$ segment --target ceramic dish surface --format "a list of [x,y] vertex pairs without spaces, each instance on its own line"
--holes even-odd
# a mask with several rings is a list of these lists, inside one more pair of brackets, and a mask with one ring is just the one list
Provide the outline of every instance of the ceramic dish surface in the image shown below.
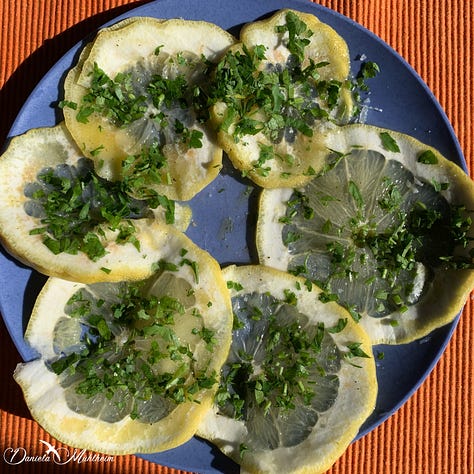
[[[416,73],[394,50],[373,34],[351,20],[331,10],[304,0],[240,0],[236,2],[228,0],[164,0],[151,2],[129,11],[110,22],[106,26],[130,16],[148,16],[160,18],[181,18],[213,22],[237,36],[243,24],[267,17],[281,8],[290,8],[315,14],[322,21],[334,28],[345,40],[349,47],[353,74],[357,73],[364,58],[377,63],[381,71],[376,78],[370,80],[370,108],[367,115],[367,123],[407,133],[435,148],[466,170],[466,164],[451,125],[434,96]],[[213,182],[190,201],[193,214],[192,223],[187,232],[188,236],[217,259],[223,267],[227,264],[258,263],[254,243],[258,190],[250,181],[243,179],[225,157],[223,170]],[[359,437],[371,431],[391,415],[408,399],[424,380],[441,356],[457,323],[457,318],[454,322],[413,343],[396,346],[376,346],[373,353],[376,358],[379,389],[376,409],[360,430]],[[0,254],[0,309],[11,336],[20,354],[25,361],[35,358],[36,354],[25,342],[23,336],[36,296],[46,278],[19,263],[2,250]],[[63,80],[68,70],[76,63],[78,55],[88,38],[73,48],[41,79],[21,110],[10,132],[10,138],[32,128],[54,125],[62,119],[57,103],[62,97]],[[196,437],[187,443],[171,451],[141,456],[150,461],[182,470],[204,473],[224,472],[230,474],[239,472],[239,468],[210,444]],[[377,360],[378,353],[384,353],[383,359]]]

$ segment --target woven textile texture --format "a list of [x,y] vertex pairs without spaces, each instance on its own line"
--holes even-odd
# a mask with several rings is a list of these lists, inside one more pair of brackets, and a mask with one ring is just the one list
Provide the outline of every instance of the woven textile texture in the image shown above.
[[[335,474],[474,474],[474,339],[473,306],[471,299],[466,306],[454,335],[440,361],[413,397],[395,414],[375,430],[351,446],[329,472]],[[474,0],[320,0],[315,2],[333,9],[355,20],[379,36],[404,57],[422,77],[443,107],[456,132],[470,170],[474,163],[474,83],[473,76]],[[69,48],[105,22],[145,1],[122,0],[0,0],[0,143],[4,143],[15,116],[37,82]],[[2,321],[0,323],[0,380],[0,473],[109,473],[176,474],[180,471],[149,463],[134,456],[115,457],[112,463],[72,463],[62,466],[38,462],[23,463],[16,467],[8,465],[1,457],[7,448],[24,447],[28,453],[43,454],[39,439],[58,444],[32,420],[24,403],[21,392],[12,379],[12,371],[20,359]]]

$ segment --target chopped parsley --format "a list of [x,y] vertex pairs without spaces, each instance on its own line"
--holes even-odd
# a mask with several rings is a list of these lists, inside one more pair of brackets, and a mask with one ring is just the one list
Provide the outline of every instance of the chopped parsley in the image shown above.
[[[320,360],[320,354],[334,351],[334,371],[338,369],[337,350],[331,338],[326,337],[323,325],[309,325],[307,319],[295,309],[295,294],[290,290],[286,290],[284,301],[279,301],[270,295],[240,294],[232,299],[235,317],[239,322],[234,328],[233,347],[231,353],[238,354],[237,358],[231,357],[224,366],[222,379],[216,398],[221,411],[229,416],[246,420],[254,410],[260,411],[264,416],[275,416],[295,408],[296,404],[311,405],[315,396],[314,385],[319,377],[326,377],[323,367],[327,362]],[[249,343],[256,337],[262,338],[264,345]],[[245,352],[246,347],[255,351]]]
[[228,281],[226,282],[228,290],[229,289],[232,289],[236,291],[240,291],[244,288],[243,287],[239,282],[229,281]]
[[361,347],[362,344],[358,342],[352,342],[354,343],[349,343],[347,346],[348,352],[345,353],[344,356],[347,361],[356,367],[362,367],[352,362],[352,359],[357,358],[370,358],[371,356],[366,353]]
[[358,76],[359,78],[366,79],[373,78],[377,76],[380,72],[380,68],[377,63],[376,63],[372,61],[367,61],[362,63]]
[[340,318],[335,326],[327,328],[327,331],[330,333],[340,333],[346,327],[348,320],[346,319]]
[[395,139],[387,132],[381,132],[380,135],[381,140],[383,148],[388,151],[399,153],[400,149]]
[[[246,450],[248,445],[252,449],[274,449],[302,442],[311,432],[318,418],[318,413],[328,410],[336,400],[339,387],[339,372],[343,359],[353,365],[356,357],[367,357],[361,347],[354,343],[341,352],[330,333],[340,333],[346,326],[348,320],[340,319],[332,328],[311,321],[295,307],[296,297],[292,289],[285,289],[283,298],[279,299],[267,293],[239,293],[231,298],[235,320],[232,347],[222,371],[221,381],[215,398],[221,415],[245,421],[248,432],[242,444]],[[285,429],[291,421],[300,417],[302,412],[313,412],[306,425],[299,424],[298,433]],[[262,435],[261,429],[275,431],[275,436],[266,432]]]
[[[334,300],[346,307],[356,321],[366,312],[373,317],[381,317],[395,312],[403,313],[423,296],[431,269],[440,268],[473,268],[473,258],[466,250],[472,240],[469,234],[472,224],[470,212],[463,207],[450,205],[440,192],[444,187],[438,183],[420,182],[398,162],[389,160],[379,153],[353,150],[349,155],[337,155],[334,166],[329,168],[304,189],[295,190],[287,202],[286,214],[279,220],[283,224],[282,241],[293,255],[290,262],[290,271],[313,281],[325,291],[320,297],[327,301]],[[355,178],[356,173],[347,175],[345,170],[356,166],[351,160],[362,159],[359,154],[364,154],[370,169],[381,170],[378,180],[373,180],[369,189],[365,175]],[[322,195],[321,189],[330,189],[336,182],[343,183],[333,196]],[[355,210],[351,215],[347,215],[347,208]]]
[[[78,122],[84,123],[88,123],[89,118],[92,114],[96,113],[108,118],[114,124],[119,127],[129,124],[143,117],[147,109],[145,96],[136,94],[133,87],[132,81],[133,79],[131,73],[120,73],[112,80],[95,62],[93,68],[90,74],[91,82],[88,92],[82,97],[82,103],[75,107],[77,110],[76,118]],[[72,106],[68,102],[66,106]]]
[[[311,137],[313,133],[312,126],[316,120],[328,120],[330,112],[338,105],[342,83],[335,80],[321,80],[320,70],[328,65],[327,61],[316,63],[310,58],[305,60],[305,48],[309,45],[312,32],[293,12],[288,12],[285,24],[276,27],[276,31],[282,38],[290,54],[286,64],[273,64],[267,60],[265,47],[261,45],[250,47],[243,45],[241,50],[230,50],[215,68],[214,78],[207,91],[208,103],[224,102],[226,106],[226,111],[220,128],[228,132],[232,126],[232,134],[236,143],[246,136],[261,133],[272,143],[277,143],[283,140],[293,142],[297,134]],[[256,166],[260,174],[269,173],[263,163],[274,157],[268,155],[267,150],[261,150],[259,161]]]
[[438,160],[435,154],[432,150],[427,150],[419,154],[417,159],[420,163],[432,165],[438,163]]
[[288,32],[288,36],[287,49],[302,63],[304,59],[304,50],[310,43],[309,38],[314,34],[301,19],[295,13],[290,11],[287,14],[285,19],[286,23],[275,28],[278,33],[283,33]]
[[139,250],[140,244],[135,234],[134,220],[149,217],[153,208],[163,204],[170,222],[174,222],[174,203],[160,196],[139,200],[131,197],[127,181],[110,182],[98,176],[90,160],[80,159],[76,166],[60,165],[54,169],[46,168],[39,173],[36,182],[25,185],[25,193],[29,199],[25,205],[25,212],[39,220],[39,226],[29,232],[33,235],[42,235],[43,243],[56,255],[63,252],[71,254],[84,253],[94,261],[106,255],[105,240],[106,232],[110,230],[116,232],[115,241],[119,244],[131,243]]
[[360,69],[350,83],[349,87],[350,87],[354,101],[353,116],[356,119],[360,117],[362,109],[368,100],[368,96],[370,95],[370,89],[367,80],[374,78],[380,73],[380,69],[377,63],[370,61],[363,61],[361,65]]
[[175,105],[184,109],[184,108],[188,107],[187,95],[188,85],[186,78],[180,74],[173,78],[168,78],[158,74],[154,74],[146,89],[151,98],[153,104],[158,110],[164,107],[168,109]]
[[364,204],[364,200],[359,188],[357,184],[352,180],[350,180],[348,186],[348,190],[350,194],[354,200],[356,204],[359,209],[363,208]]
[[[205,368],[202,358],[197,366],[191,347],[175,331],[175,325],[186,317],[187,304],[170,295],[153,295],[146,292],[146,282],[120,284],[118,293],[113,300],[105,301],[96,297],[86,288],[75,293],[66,305],[65,312],[71,317],[79,317],[85,328],[82,338],[83,348],[79,351],[57,357],[49,362],[50,368],[66,382],[70,376],[80,380],[75,385],[75,393],[89,399],[105,395],[110,401],[119,394],[121,398],[133,401],[128,410],[129,415],[145,422],[155,422],[147,411],[145,402],[157,397],[166,408],[153,415],[162,418],[178,404],[188,401],[196,401],[197,393],[218,383],[216,373]],[[210,358],[217,342],[214,332],[202,324],[189,330],[189,341],[194,335],[203,340]],[[164,366],[161,361],[167,361]]]

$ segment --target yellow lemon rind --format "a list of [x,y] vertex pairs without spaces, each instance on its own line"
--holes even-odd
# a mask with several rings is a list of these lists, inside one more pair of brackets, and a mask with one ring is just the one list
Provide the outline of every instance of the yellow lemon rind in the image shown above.
[[[449,188],[440,192],[452,205],[464,205],[468,210],[474,208],[474,184],[470,178],[460,167],[433,148],[408,135],[378,127],[360,124],[343,126],[329,135],[327,145],[333,150],[344,153],[355,147],[359,149],[368,149],[380,152],[388,158],[399,161],[417,177],[427,182],[449,182]],[[419,302],[408,307],[408,311],[394,313],[382,318],[363,317],[360,323],[368,332],[374,344],[395,344],[408,343],[426,336],[434,330],[452,322],[462,309],[474,285],[474,274],[473,270],[449,269],[434,272],[434,277],[426,294]],[[286,214],[286,202],[293,192],[288,188],[276,190],[264,190],[261,194],[257,227],[257,246],[260,263],[284,270],[288,268],[290,256],[280,237],[283,225],[278,219]],[[380,136],[381,132],[388,132],[400,148],[400,152],[389,151],[384,148]],[[437,157],[437,164],[424,164],[417,159],[420,154],[428,149]],[[397,325],[391,323],[395,318]],[[473,228],[470,237],[474,236]]]
[[[196,400],[180,404],[167,416],[154,424],[142,423],[127,416],[118,422],[112,423],[81,415],[69,409],[57,376],[46,367],[45,361],[56,355],[53,345],[53,330],[58,319],[64,317],[63,309],[71,296],[86,285],[50,277],[38,296],[25,335],[26,341],[39,353],[40,358],[17,365],[14,376],[21,387],[28,407],[34,419],[55,438],[71,446],[115,455],[158,452],[181,445],[193,436],[202,418],[210,408],[216,387],[204,389],[196,396]],[[197,306],[206,328],[213,330],[217,343],[210,358],[209,371],[219,371],[227,356],[231,341],[232,313],[228,291],[219,266],[209,254],[192,243],[185,235],[180,233],[172,238],[172,244],[161,248],[160,258],[180,266],[176,276],[186,279],[196,288]],[[199,269],[199,284],[195,283],[193,271],[189,265],[178,265],[182,258],[181,249],[185,249],[187,258],[196,262]]]
[[[344,361],[339,375],[341,382],[339,394],[334,406],[325,413],[321,413],[321,418],[312,434],[304,441],[296,446],[271,450],[245,451],[241,458],[239,447],[245,438],[246,429],[243,421],[234,420],[218,414],[216,407],[209,411],[198,429],[198,434],[214,443],[227,455],[237,462],[245,472],[258,473],[284,472],[289,473],[321,473],[330,468],[356,436],[362,424],[372,412],[375,406],[377,391],[377,384],[374,358],[357,359],[358,368]],[[357,341],[366,353],[371,354],[372,346],[369,338],[363,329],[355,323],[344,309],[335,303],[323,303],[317,298],[321,291],[315,286],[308,292],[303,279],[278,270],[258,265],[248,265],[239,267],[232,265],[223,270],[224,278],[228,281],[239,282],[243,287],[242,293],[252,292],[267,293],[284,300],[286,288],[295,293],[297,300],[297,308],[313,322],[324,322],[327,327],[334,326],[341,317],[348,320],[347,326],[341,333],[332,335],[336,343],[342,350],[348,344]],[[231,296],[236,294],[238,290],[231,289]]]
[[[13,138],[4,154],[0,158],[0,240],[9,253],[21,262],[46,275],[88,283],[99,281],[120,281],[126,279],[142,279],[149,275],[151,265],[156,259],[156,255],[163,240],[174,233],[170,226],[163,225],[164,216],[159,207],[154,214],[154,218],[135,220],[136,235],[140,243],[140,251],[132,243],[118,244],[114,242],[118,233],[105,227],[103,241],[107,254],[94,262],[83,252],[75,254],[61,253],[56,255],[43,244],[41,235],[33,235],[29,232],[41,225],[38,219],[30,216],[25,212],[24,207],[28,199],[23,192],[26,184],[35,182],[38,172],[48,167],[54,167],[61,164],[75,165],[78,159],[82,156],[64,125],[61,122],[58,126],[33,129],[22,135]],[[181,231],[185,230],[189,224],[191,216],[189,207],[176,205],[176,228]]]

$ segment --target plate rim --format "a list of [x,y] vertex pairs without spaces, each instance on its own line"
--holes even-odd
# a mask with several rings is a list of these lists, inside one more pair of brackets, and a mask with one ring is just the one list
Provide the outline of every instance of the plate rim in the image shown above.
[[[467,164],[460,144],[453,127],[446,113],[437,98],[420,75],[406,59],[385,41],[370,30],[354,20],[326,6],[314,3],[309,0],[285,0],[279,3],[265,0],[260,3],[274,7],[266,13],[286,7],[276,7],[282,3],[287,4],[289,8],[301,9],[303,11],[309,11],[317,15],[318,11],[330,16],[337,22],[342,21],[354,28],[380,45],[396,58],[423,89],[431,103],[436,107],[450,138],[458,160],[453,160],[468,174]],[[142,13],[167,4],[172,4],[174,0],[155,0],[139,6],[131,6],[130,10],[120,14],[89,32],[87,36],[69,49],[65,54],[61,55],[49,71],[41,78],[28,96],[14,120],[7,135],[5,146],[12,137],[21,133],[20,120],[28,111],[30,102],[38,93],[43,83],[55,68],[61,68],[65,59],[71,59],[70,67],[74,64],[74,60],[86,40],[102,28],[132,16],[141,16]],[[375,423],[360,432],[356,440],[377,428],[402,407],[414,394],[430,374],[445,351],[459,322],[461,311],[454,321],[443,327],[446,332],[436,354],[423,374],[393,409],[388,412]],[[0,289],[0,308],[3,320],[10,337],[23,360],[25,360],[23,348],[18,346],[17,339],[12,333],[10,323],[3,310],[3,293]],[[156,463],[163,463],[164,461],[150,459],[150,455],[137,455]],[[226,4],[228,8],[233,8],[231,2],[223,0],[217,3]],[[179,465],[165,464],[178,469],[190,469]],[[2,249],[2,255],[17,262]],[[201,472],[217,472],[213,470]],[[23,346],[27,343],[23,339]]]

